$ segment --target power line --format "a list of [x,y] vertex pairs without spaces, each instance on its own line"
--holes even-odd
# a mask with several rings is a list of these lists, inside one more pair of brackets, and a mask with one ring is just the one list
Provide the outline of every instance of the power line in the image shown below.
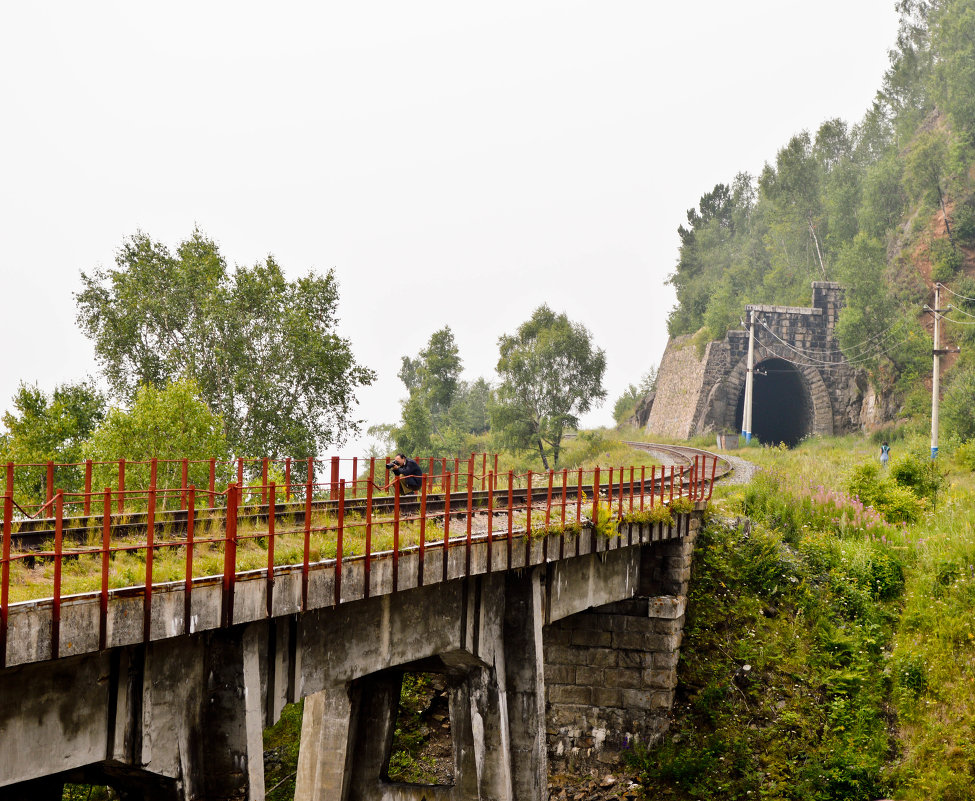
[[[771,330],[765,322],[759,321],[763,328],[774,338],[784,346],[809,362],[807,366],[839,367],[850,366],[866,362],[880,355],[886,355],[897,346],[907,341],[910,337],[905,337],[885,348],[879,348],[872,352],[861,354],[854,359],[832,360],[822,360],[808,355],[804,352],[785,341]],[[838,352],[842,355],[842,351]]]

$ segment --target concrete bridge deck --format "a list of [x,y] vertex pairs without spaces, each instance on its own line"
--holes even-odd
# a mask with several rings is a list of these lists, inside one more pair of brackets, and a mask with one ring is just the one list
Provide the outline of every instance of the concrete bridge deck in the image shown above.
[[[235,574],[230,593],[224,576],[153,585],[151,606],[143,587],[10,605],[5,669],[0,670],[0,799],[56,799],[65,781],[112,785],[125,799],[264,799],[262,730],[277,721],[285,704],[305,699],[296,799],[543,799],[549,766],[584,768],[611,760],[635,741],[651,741],[664,730],[674,687],[693,543],[705,502],[698,501],[666,523],[623,523],[615,536],[603,536],[586,524],[578,534],[496,532],[389,552],[283,567]],[[386,778],[402,675],[414,671],[443,673],[449,684],[454,783],[434,787],[393,783]]]

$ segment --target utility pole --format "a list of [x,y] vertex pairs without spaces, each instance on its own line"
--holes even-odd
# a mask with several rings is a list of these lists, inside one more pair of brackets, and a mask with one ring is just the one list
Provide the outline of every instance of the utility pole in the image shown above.
[[940,292],[941,284],[936,282],[934,291],[933,358],[932,396],[931,438],[931,456],[932,460],[937,457],[939,445],[939,407],[940,385],[940,358],[941,354],[940,347]]
[[750,442],[752,435],[752,415],[754,368],[754,336],[755,312],[753,308],[750,312],[749,331],[749,340],[743,413],[742,428],[742,434],[746,443]]
[[925,305],[924,310],[932,313],[934,318],[933,331],[933,345],[932,349],[933,359],[932,390],[931,443],[931,456],[932,460],[937,457],[939,448],[940,376],[940,359],[942,355],[961,352],[958,347],[946,348],[940,347],[940,325],[941,315],[953,307],[949,306],[944,309],[940,309],[940,291],[942,287],[940,282],[935,284],[934,295],[934,309]]

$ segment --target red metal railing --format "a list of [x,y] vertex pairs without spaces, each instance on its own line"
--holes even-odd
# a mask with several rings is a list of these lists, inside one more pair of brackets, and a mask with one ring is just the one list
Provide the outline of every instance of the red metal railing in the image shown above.
[[[559,533],[559,557],[566,555],[566,534],[577,533],[583,523],[596,525],[607,509],[618,518],[686,496],[695,503],[711,498],[718,457],[696,456],[688,469],[635,467],[517,474],[492,470],[485,453],[477,466],[488,471],[475,473],[475,455],[465,460],[437,460],[439,466],[464,469],[423,475],[416,498],[404,497],[396,483],[391,497],[376,495],[377,481],[342,480],[333,469],[328,482],[306,481],[283,490],[273,480],[251,487],[232,480],[222,492],[207,487],[206,499],[219,498],[226,511],[221,525],[197,530],[199,489],[192,483],[179,488],[186,505],[185,532],[177,537],[156,518],[163,491],[151,484],[147,491],[146,521],[142,537],[113,536],[124,523],[124,517],[111,514],[117,490],[107,486],[99,492],[69,493],[56,488],[49,503],[54,509],[53,544],[40,550],[14,546],[14,467],[8,464],[3,502],[2,553],[0,557],[0,668],[5,664],[12,571],[18,570],[18,584],[34,581],[29,596],[52,598],[52,655],[57,657],[65,562],[91,562],[90,572],[77,563],[71,573],[88,583],[69,591],[93,593],[100,601],[99,643],[104,647],[113,564],[126,554],[136,556],[143,576],[127,583],[142,588],[144,638],[149,637],[157,556],[170,555],[163,566],[170,575],[178,564],[185,590],[185,623],[189,631],[193,576],[213,575],[213,557],[222,557],[222,626],[232,626],[236,577],[242,569],[241,552],[249,554],[247,564],[260,565],[267,575],[267,615],[272,614],[274,577],[282,544],[287,546],[284,563],[301,569],[301,609],[308,609],[309,574],[314,563],[325,560],[334,563],[334,601],[341,602],[343,563],[352,558],[363,559],[366,597],[370,592],[371,565],[378,555],[392,560],[392,590],[398,590],[399,559],[406,550],[418,553],[419,585],[427,579],[423,568],[428,546],[435,544],[443,548],[441,581],[446,579],[448,551],[463,547],[465,574],[471,574],[471,547],[476,536],[487,541],[489,570],[497,537],[505,538],[505,561],[510,569],[514,536],[522,533],[529,548],[534,525],[545,533]],[[65,547],[63,534],[68,504],[84,502],[90,510],[93,497],[101,500],[98,529],[89,529],[88,545]],[[244,494],[259,495],[267,504],[266,516],[243,518]],[[335,498],[335,503],[317,510],[312,503],[316,497]],[[364,472],[372,478],[376,474],[377,460],[371,457]],[[280,500],[301,495],[302,505],[280,504]],[[592,504],[589,519],[582,517],[587,496]],[[360,484],[362,501],[349,491]],[[152,477],[157,475],[157,465],[149,465]],[[37,569],[53,564],[53,571]]]
[[[69,515],[91,516],[92,505],[101,498],[104,491],[95,487],[111,487],[116,503],[116,512],[144,512],[148,507],[150,486],[154,489],[164,512],[188,509],[190,485],[195,486],[193,504],[198,508],[215,508],[225,504],[227,494],[216,487],[236,483],[249,504],[267,505],[269,484],[273,481],[281,489],[284,501],[291,501],[295,492],[327,471],[330,500],[337,497],[340,475],[352,475],[346,481],[348,495],[353,498],[363,497],[368,486],[377,482],[375,464],[379,464],[384,486],[389,483],[390,473],[385,468],[387,461],[365,458],[332,456],[323,458],[238,458],[230,460],[202,459],[167,459],[99,461],[89,460],[73,463],[7,463],[6,487],[14,485],[13,507],[19,519],[53,518],[54,497],[58,487],[64,491],[64,503]],[[497,474],[498,454],[471,453],[469,458],[417,457],[416,461],[430,474],[451,472],[460,482],[472,475],[479,462],[483,467],[478,479],[483,490],[488,465],[492,460]]]

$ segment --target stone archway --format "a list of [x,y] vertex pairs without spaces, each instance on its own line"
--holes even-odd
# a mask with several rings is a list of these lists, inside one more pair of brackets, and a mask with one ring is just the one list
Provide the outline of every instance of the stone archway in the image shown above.
[[[778,353],[775,349],[763,346],[766,356],[756,362],[755,404],[753,408],[752,429],[761,441],[772,443],[783,441],[792,446],[808,435],[832,435],[834,428],[833,411],[825,381],[817,368],[806,365],[798,365],[785,354]],[[741,430],[744,389],[747,368],[744,357],[730,372],[725,380],[716,384],[709,395],[703,419],[704,427],[728,432]]]
[[[752,433],[760,442],[768,444],[784,443],[791,448],[814,432],[815,411],[807,383],[795,365],[780,359],[772,358],[763,361],[756,365],[752,419]],[[744,407],[744,385],[735,406],[735,422],[737,430],[741,430]]]

